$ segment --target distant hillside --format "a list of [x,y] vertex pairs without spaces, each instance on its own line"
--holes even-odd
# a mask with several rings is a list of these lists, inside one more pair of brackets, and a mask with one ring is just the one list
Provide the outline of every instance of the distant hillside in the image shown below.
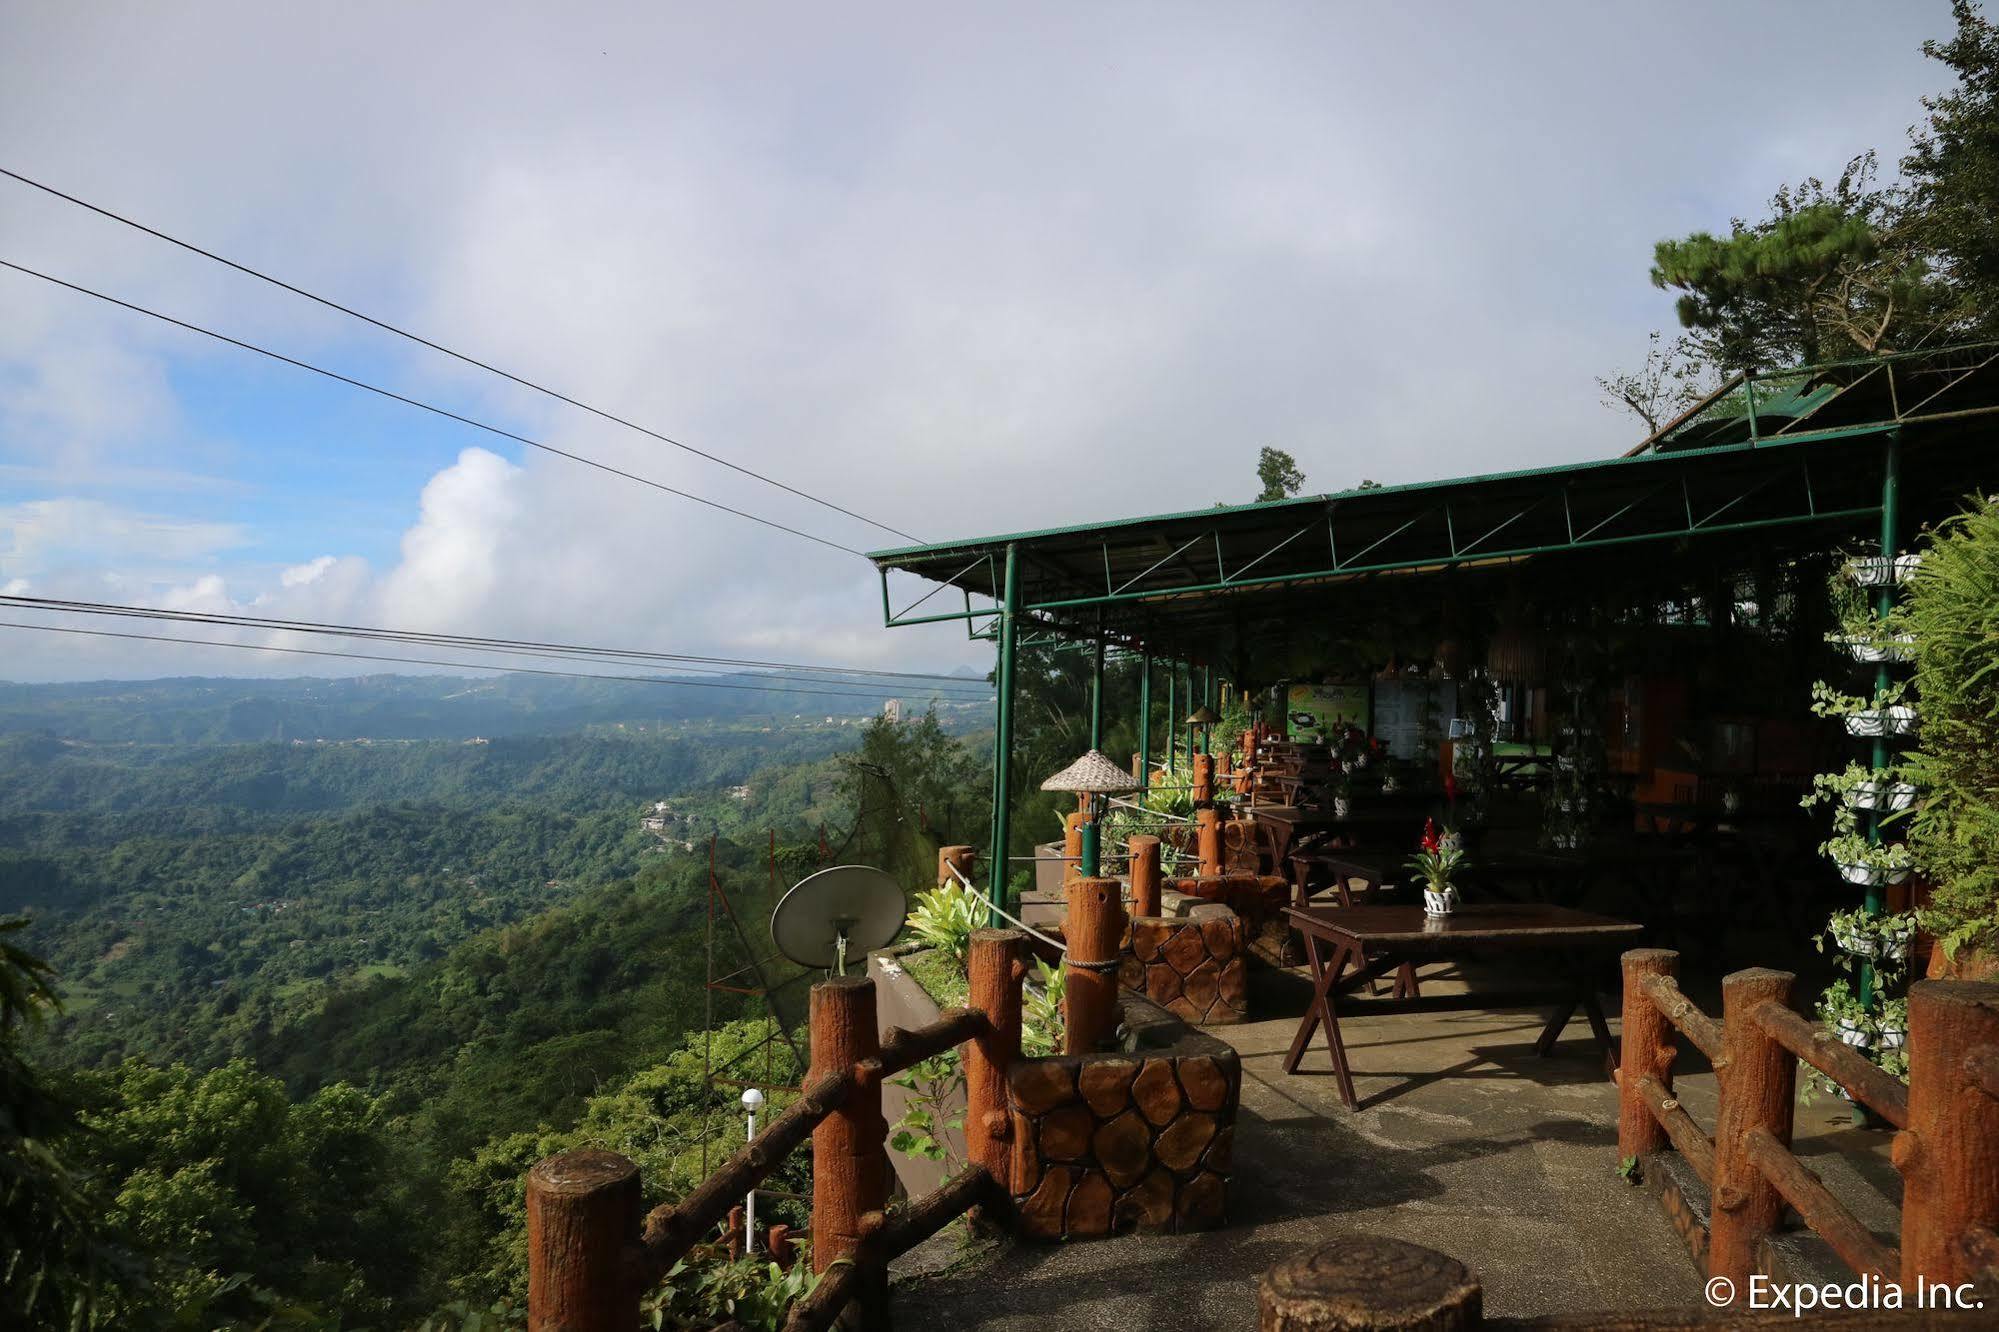
[[901,699],[906,715],[934,705],[959,728],[990,716],[990,703],[959,698],[965,686],[947,685],[953,697],[937,696],[929,681],[805,684],[747,674],[648,683],[509,676],[477,677],[386,675],[336,679],[186,678],[44,684],[0,683],[0,734],[34,732],[107,743],[184,744],[369,739],[446,739],[560,733],[621,724],[628,728],[706,720],[779,724],[802,719],[851,718],[877,713],[888,698]]

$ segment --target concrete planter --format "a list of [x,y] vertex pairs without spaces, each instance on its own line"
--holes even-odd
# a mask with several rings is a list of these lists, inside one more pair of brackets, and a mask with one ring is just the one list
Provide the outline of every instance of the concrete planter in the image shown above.
[[[923,950],[920,945],[870,954],[867,973],[876,981],[877,1021],[883,1035],[892,1027],[913,1030],[938,1020],[942,1008],[901,963],[901,959]],[[945,1159],[933,1160],[889,1150],[889,1161],[904,1192],[911,1198],[921,1198],[942,1185],[968,1158],[962,1126],[954,1128],[943,1122],[933,1136],[945,1150]],[[914,1092],[890,1079],[882,1085],[884,1118],[894,1126],[914,1100]],[[941,1121],[962,1120],[967,1105],[962,1080],[935,1110]]]

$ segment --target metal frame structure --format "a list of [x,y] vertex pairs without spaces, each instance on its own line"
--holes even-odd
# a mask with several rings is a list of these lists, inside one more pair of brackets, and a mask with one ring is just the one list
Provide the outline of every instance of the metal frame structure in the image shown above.
[[[1122,649],[1188,672],[1203,669],[1202,700],[1211,700],[1217,675],[1240,686],[1267,683],[1298,616],[1352,613],[1405,579],[1464,578],[1623,554],[1623,566],[1639,572],[1663,551],[1698,551],[1717,562],[1800,556],[1878,532],[1885,552],[1899,539],[1897,509],[1920,520],[1939,515],[1995,476],[1984,419],[1999,413],[1999,344],[1985,343],[1737,376],[1624,456],[1572,464],[1131,518],[875,552],[886,627],[958,622],[999,648],[993,847],[1008,844],[1015,657],[1022,646],[1066,641]],[[936,584],[898,612],[891,602],[891,574],[929,579]],[[959,594],[963,609],[923,611],[947,586]],[[1100,684],[1092,701],[1092,742],[1101,737]]]

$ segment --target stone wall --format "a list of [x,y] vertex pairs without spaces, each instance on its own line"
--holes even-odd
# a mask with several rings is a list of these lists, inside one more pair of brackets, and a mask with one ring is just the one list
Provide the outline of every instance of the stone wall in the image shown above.
[[1240,1061],[1234,1049],[1167,1014],[1163,1009],[1127,993],[1120,1014],[1136,1046],[1122,1052],[1021,1060],[1007,1075],[1021,1234],[1044,1240],[1089,1238],[1127,1231],[1176,1232],[1218,1228],[1226,1219],[1226,1192],[1240,1088]]
[[1219,903],[1201,903],[1184,918],[1132,918],[1119,971],[1120,984],[1185,1021],[1202,1026],[1232,1024],[1247,1020],[1245,925],[1240,917]]

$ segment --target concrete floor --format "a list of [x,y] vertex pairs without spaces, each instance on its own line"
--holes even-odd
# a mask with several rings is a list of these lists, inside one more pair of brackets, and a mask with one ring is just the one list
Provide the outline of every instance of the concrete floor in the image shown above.
[[[1531,1050],[1546,1013],[1476,1011],[1366,1018],[1343,1024],[1362,1109],[1352,1114],[1340,1106],[1324,1045],[1316,1045],[1298,1076],[1286,1076],[1281,1064],[1306,997],[1296,977],[1277,974],[1263,979],[1252,1011],[1284,1015],[1215,1032],[1242,1052],[1244,1076],[1228,1228],[1199,1235],[1121,1238],[1056,1247],[999,1246],[980,1252],[948,1233],[904,1261],[893,1312],[900,1327],[993,1329],[1254,1328],[1257,1276],[1288,1255],[1355,1233],[1387,1234],[1436,1248],[1470,1265],[1484,1284],[1486,1312],[1497,1315],[1703,1307],[1700,1277],[1653,1197],[1616,1176],[1616,1099],[1584,1022],[1577,1019],[1548,1059]],[[1426,980],[1426,994],[1459,986]]]

